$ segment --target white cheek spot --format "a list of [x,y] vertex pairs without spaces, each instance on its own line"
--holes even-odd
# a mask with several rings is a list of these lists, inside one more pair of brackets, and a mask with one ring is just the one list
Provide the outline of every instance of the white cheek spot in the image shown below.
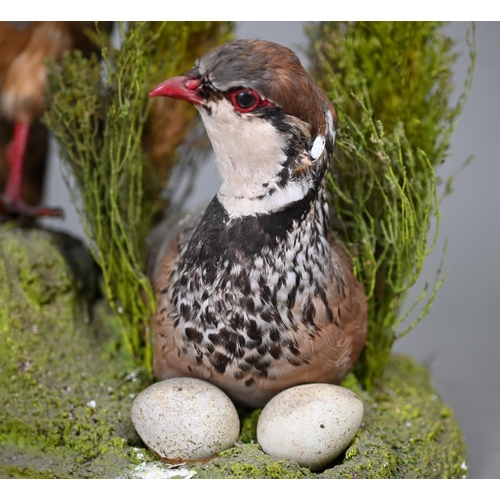
[[313,160],[316,160],[322,153],[324,149],[325,145],[325,140],[323,136],[319,135],[314,141],[310,154]]
[[326,112],[328,123],[328,132],[330,136],[333,145],[335,142],[336,133],[335,128],[333,122],[333,117],[329,108]]

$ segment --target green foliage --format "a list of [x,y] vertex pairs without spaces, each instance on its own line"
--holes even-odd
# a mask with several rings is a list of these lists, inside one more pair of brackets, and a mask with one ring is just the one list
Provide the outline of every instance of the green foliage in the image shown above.
[[[439,212],[436,169],[446,158],[452,133],[471,87],[475,58],[474,45],[470,43],[470,65],[464,92],[455,105],[449,104],[453,88],[451,67],[457,58],[453,41],[442,32],[442,22],[362,22],[354,23],[324,22],[310,28],[311,54],[313,62],[313,73],[336,107],[339,121],[334,165],[328,179],[328,190],[334,215],[331,225],[341,236],[353,260],[356,276],[365,286],[369,302],[369,337],[357,367],[358,375],[366,387],[371,388],[387,364],[391,347],[396,339],[406,334],[430,309],[442,279],[438,270],[436,281],[429,294],[426,286],[415,303],[402,313],[402,307],[408,290],[418,279],[425,259],[434,247],[439,229]],[[401,324],[417,306],[421,307],[416,319],[404,331],[398,331]],[[434,217],[437,222],[429,242],[428,235]]]
[[193,114],[189,107],[168,109],[150,116],[151,105],[148,94],[152,87],[164,79],[186,71],[201,51],[223,41],[229,36],[229,23],[201,22],[138,22],[129,24],[127,31],[120,24],[121,48],[116,50],[107,47],[107,41],[101,36],[103,66],[97,58],[86,59],[79,53],[66,54],[60,66],[53,65],[49,85],[50,101],[44,118],[59,142],[61,154],[66,163],[66,180],[75,199],[80,201],[79,209],[84,228],[90,241],[92,254],[102,270],[105,293],[123,328],[124,340],[129,352],[151,367],[151,344],[144,336],[156,304],[151,284],[145,274],[145,237],[150,230],[161,207],[160,193],[175,158],[175,148],[184,138]]

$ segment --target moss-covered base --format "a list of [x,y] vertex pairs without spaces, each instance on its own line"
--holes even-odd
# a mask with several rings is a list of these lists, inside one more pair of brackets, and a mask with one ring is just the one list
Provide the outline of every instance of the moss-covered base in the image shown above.
[[201,478],[367,478],[462,477],[465,473],[466,450],[463,438],[452,412],[434,392],[427,369],[417,365],[408,357],[394,356],[378,388],[371,394],[363,392],[353,375],[343,384],[359,394],[365,403],[365,417],[360,430],[346,453],[326,470],[313,471],[267,456],[253,442],[258,411],[242,416],[242,444],[223,453],[213,461],[173,471],[147,451],[133,428],[129,414],[134,395],[151,383],[146,373],[123,352],[119,332],[110,314],[102,303],[89,307],[90,299],[95,296],[95,274],[91,259],[78,242],[68,237],[39,230],[10,229],[0,226],[0,477],[47,478],[169,477],[179,475]]

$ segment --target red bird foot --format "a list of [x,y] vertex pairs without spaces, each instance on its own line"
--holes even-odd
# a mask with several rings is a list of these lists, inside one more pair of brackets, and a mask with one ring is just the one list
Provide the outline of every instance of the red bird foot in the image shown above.
[[15,219],[24,222],[28,222],[40,217],[64,217],[64,213],[61,207],[50,207],[42,205],[34,206],[29,205],[22,200],[17,198],[11,199],[4,195],[0,195],[0,219],[8,220]]
[[7,149],[7,158],[10,165],[10,171],[7,185],[4,192],[0,197],[0,219],[14,219],[24,222],[29,222],[39,217],[45,216],[52,217],[63,217],[63,212],[61,208],[55,207],[54,208],[41,205],[37,206],[30,205],[23,200],[23,171],[25,155],[30,127],[29,123],[19,121],[15,123],[14,132],[14,137]]

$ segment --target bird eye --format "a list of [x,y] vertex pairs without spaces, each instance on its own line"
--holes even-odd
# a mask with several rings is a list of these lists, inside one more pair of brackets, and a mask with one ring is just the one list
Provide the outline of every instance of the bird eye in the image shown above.
[[247,113],[261,107],[267,107],[272,106],[272,103],[266,100],[261,98],[258,93],[251,89],[243,88],[244,89],[239,88],[229,92],[229,97],[236,111],[243,113]]
[[242,91],[237,94],[236,93],[235,99],[238,106],[244,109],[250,108],[255,105],[255,104],[257,100],[256,96],[254,94],[247,91]]

